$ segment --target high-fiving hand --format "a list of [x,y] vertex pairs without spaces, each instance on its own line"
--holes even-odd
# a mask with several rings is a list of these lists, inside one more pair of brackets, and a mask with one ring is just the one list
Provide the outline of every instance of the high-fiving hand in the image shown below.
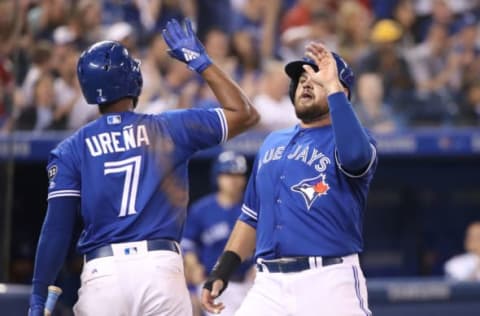
[[307,45],[306,51],[306,56],[311,59],[315,62],[319,69],[317,72],[311,66],[307,65],[303,66],[304,70],[309,74],[311,79],[316,83],[322,86],[326,90],[327,94],[334,93],[334,92],[343,91],[343,87],[339,79],[338,74],[337,65],[335,60],[332,54],[323,44],[317,43],[311,43]]
[[185,30],[176,19],[170,20],[163,31],[163,36],[165,41],[169,48],[168,53],[174,58],[187,64],[190,69],[194,70],[198,73],[202,73],[206,68],[212,64],[212,62],[207,53],[204,47],[197,37],[192,27],[191,21],[187,18],[185,21]]

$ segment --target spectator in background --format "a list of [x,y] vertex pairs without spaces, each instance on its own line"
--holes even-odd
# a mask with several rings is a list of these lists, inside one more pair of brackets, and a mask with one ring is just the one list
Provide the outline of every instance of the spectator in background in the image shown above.
[[55,104],[59,106],[54,111],[55,120],[66,119],[65,128],[71,131],[76,130],[82,126],[96,118],[99,114],[98,110],[96,107],[88,105],[82,96],[76,72],[77,67],[77,63],[79,56],[79,52],[74,50],[68,52],[61,64],[59,64],[58,70],[59,76],[54,80]]
[[455,73],[451,75],[456,77],[452,81],[452,88],[458,92],[461,88],[462,84],[467,83],[473,80],[480,78],[480,47],[477,41],[479,36],[477,19],[473,13],[467,13],[460,18],[455,25],[455,32],[453,36],[453,47],[449,62],[453,65],[450,66],[455,69]]
[[461,102],[460,103],[460,110],[458,115],[455,121],[457,125],[466,126],[471,126],[480,127],[480,79],[477,79],[466,84],[463,89]]
[[334,13],[328,9],[322,9],[322,10],[311,12],[309,22],[308,24],[301,26],[289,28],[283,33],[281,39],[283,47],[282,50],[282,57],[285,59],[295,59],[301,57],[307,44],[313,41],[318,41],[324,43],[326,46],[335,51],[337,50],[337,37],[334,33],[335,27],[334,18],[333,20]]
[[142,58],[142,67],[143,87],[136,110],[136,112],[143,113],[155,113],[147,109],[151,104],[160,100],[159,109],[168,108],[168,101],[170,98],[167,87],[166,89],[163,76],[168,72],[168,64],[172,62],[167,52],[168,48],[160,32],[152,35],[146,48]]
[[376,133],[391,133],[399,130],[402,125],[399,115],[394,115],[391,106],[384,102],[384,94],[381,75],[377,73],[364,73],[358,77],[357,84],[356,105],[355,110],[360,120],[365,127]]
[[455,96],[450,84],[455,75],[458,70],[454,66],[449,60],[451,52],[451,43],[446,26],[442,24],[435,24],[430,27],[426,40],[413,48],[405,51],[405,56],[414,80],[418,98],[420,103],[408,108],[412,119],[417,124],[441,124],[449,120],[458,110],[454,102]]
[[8,86],[12,85],[7,82],[13,80],[4,75],[9,74],[3,71],[5,70],[0,63],[0,133],[9,131],[10,127],[10,115],[12,108],[12,95],[9,91]]
[[328,1],[308,0],[297,0],[293,6],[289,7],[283,16],[280,22],[280,32],[282,33],[286,31],[291,28],[300,27],[308,25],[311,21],[313,11],[314,12],[319,12],[325,10],[329,10],[330,8]]
[[129,24],[125,22],[118,22],[109,26],[106,30],[104,37],[105,40],[109,40],[116,41],[123,45],[130,53],[130,54],[136,58],[138,58],[139,53],[137,49],[137,39],[134,28]]
[[402,29],[401,45],[403,49],[408,49],[414,46],[418,41],[416,34],[416,17],[412,0],[398,0],[396,4],[393,9],[392,16],[393,19],[398,22]]
[[233,30],[233,49],[239,60],[240,69],[238,69],[239,80],[253,80],[252,76],[259,70],[263,59],[268,59],[275,55],[275,45],[277,20],[280,10],[280,0],[265,1],[259,0],[246,0],[242,8],[234,15]]
[[38,78],[33,87],[33,97],[31,102],[25,107],[21,109],[15,123],[15,130],[30,130],[36,132],[52,129],[65,129],[66,125],[66,119],[64,115],[57,115],[55,112],[58,108],[55,102],[54,87],[54,79],[52,75],[48,73],[44,74]]
[[419,41],[423,41],[426,37],[428,33],[430,27],[435,24],[440,24],[445,26],[450,34],[453,30],[455,18],[454,14],[451,7],[451,1],[445,0],[432,0],[428,2],[430,3],[431,9],[425,17],[419,20],[419,26],[418,31]]
[[80,0],[75,2],[76,4],[71,17],[66,24],[75,35],[77,48],[83,50],[95,42],[103,39],[104,33],[104,28],[101,23],[102,21],[102,8],[99,1],[91,0]]
[[197,33],[200,39],[203,41],[208,31],[213,28],[218,28],[224,30],[229,36],[232,35],[233,27],[233,23],[236,17],[237,13],[232,6],[232,0],[199,0],[197,1],[186,1],[189,2],[196,3],[194,10],[197,23]]
[[162,78],[163,85],[162,90],[156,92],[161,92],[162,94],[153,95],[149,103],[135,110],[138,112],[153,114],[176,108],[184,108],[193,104],[193,100],[199,85],[194,73],[193,73],[181,63],[176,61],[171,60],[167,66],[166,73]]
[[470,224],[467,228],[464,246],[466,253],[454,257],[448,260],[445,264],[445,270],[446,276],[458,281],[480,281],[480,222],[477,221]]
[[56,66],[60,65],[68,54],[73,51],[77,51],[77,46],[75,42],[76,40],[76,36],[71,29],[66,26],[62,25],[54,30],[53,35],[53,49],[52,64]]
[[28,12],[27,19],[27,24],[30,31],[35,39],[50,39],[54,29],[61,25],[67,24],[72,9],[73,1],[69,0],[43,0],[34,5]]
[[[134,30],[140,34],[140,33],[148,28],[143,26],[149,26],[148,30],[152,29],[154,25],[156,16],[158,12],[158,8],[165,1],[135,0],[103,0],[99,1],[101,4],[102,17],[101,22],[104,27],[108,27],[117,23],[122,22],[129,24]],[[144,21],[148,25],[142,25]]]
[[260,122],[256,125],[255,129],[265,131],[271,131],[291,127],[298,123],[299,121],[295,114],[294,108],[288,96],[289,85],[290,81],[283,71],[283,64],[277,61],[270,61],[265,64],[260,83],[260,89],[259,93],[253,100],[254,105],[261,117]]
[[231,43],[227,33],[223,30],[217,27],[213,27],[206,32],[203,43],[207,52],[211,57],[222,69],[231,75],[233,75],[235,70],[238,66],[238,62],[236,58],[232,55],[231,47]]
[[354,0],[347,0],[340,3],[337,14],[337,33],[338,38],[337,51],[343,56],[346,61],[352,65],[357,64],[362,56],[366,54],[370,46],[369,40],[370,26],[373,18],[369,10]]
[[31,64],[29,69],[23,82],[21,87],[23,100],[20,101],[24,105],[31,104],[33,100],[33,87],[40,77],[47,75],[52,72],[53,68],[52,59],[52,45],[49,41],[43,40],[45,41],[38,41],[34,46],[31,52],[30,58]]
[[[217,158],[212,168],[212,179],[215,183],[217,191],[198,200],[191,206],[186,222],[183,238],[181,244],[184,250],[184,259],[187,271],[203,271],[209,274],[213,268],[217,259],[223,251],[232,230],[241,212],[244,191],[247,181],[247,164],[246,157],[232,151],[224,151]],[[252,260],[246,260],[235,272],[229,283],[229,286],[222,295],[222,299],[226,307],[222,312],[223,316],[234,315],[252,285],[253,275],[249,274],[252,270]],[[200,286],[205,279],[205,274],[197,285]]]
[[9,55],[12,51],[20,45],[22,37],[22,31],[28,9],[29,1],[0,1],[0,16],[2,17],[0,20],[0,42],[2,43],[0,46],[0,57],[4,58]]
[[[231,76],[235,76],[235,72],[238,68],[238,59],[233,56],[231,52],[231,44],[227,33],[219,28],[214,27],[206,32],[204,39],[205,48],[210,57],[226,72]],[[194,84],[189,85],[189,89],[182,91],[182,95],[187,98],[190,96],[193,100],[195,107],[204,108],[209,108],[218,107],[219,104],[213,93],[205,83],[197,82],[197,91],[193,85]],[[253,93],[251,88],[249,88],[249,93]]]
[[408,65],[398,46],[399,41],[402,36],[402,29],[395,20],[385,19],[379,21],[374,24],[371,30],[370,39],[372,46],[369,52],[357,64],[357,72],[359,75],[365,72],[374,72],[382,75],[382,79],[386,101],[396,107],[402,106],[411,102],[415,98],[414,89],[414,83],[409,70]]

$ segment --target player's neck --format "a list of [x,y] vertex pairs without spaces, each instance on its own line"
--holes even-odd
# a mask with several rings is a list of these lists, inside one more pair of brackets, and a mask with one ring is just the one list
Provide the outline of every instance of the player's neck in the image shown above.
[[238,196],[236,196],[232,195],[225,192],[218,191],[220,192],[217,193],[217,200],[220,205],[224,207],[230,207],[237,203],[241,200],[242,196],[240,193]]
[[315,120],[307,122],[302,121],[300,122],[300,126],[303,128],[312,128],[321,127],[329,125],[331,125],[331,122],[330,113],[326,113],[326,114],[322,116]]
[[133,110],[133,102],[131,98],[123,98],[119,100],[106,105],[101,106],[100,112],[103,114],[113,113],[124,112]]

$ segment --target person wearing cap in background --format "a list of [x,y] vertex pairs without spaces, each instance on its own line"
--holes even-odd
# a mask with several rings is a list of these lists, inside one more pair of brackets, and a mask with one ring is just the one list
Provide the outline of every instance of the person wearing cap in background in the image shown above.
[[272,132],[265,140],[258,151],[246,189],[242,211],[224,250],[206,282],[202,294],[202,305],[208,312],[221,313],[224,307],[223,303],[216,300],[226,287],[237,266],[254,252],[257,271],[255,281],[235,316],[260,316],[333,315],[338,316],[371,315],[368,305],[366,282],[359,263],[358,255],[363,249],[362,224],[369,187],[377,166],[376,143],[359,121],[353,110],[350,98],[353,91],[354,75],[350,67],[338,54],[330,52],[321,43],[310,43],[307,47],[305,58],[287,63],[285,70],[290,79],[290,96],[297,116],[301,122],[292,128]]
[[[222,253],[230,234],[241,211],[242,201],[247,178],[247,162],[246,157],[232,151],[224,151],[217,158],[212,168],[212,179],[218,190],[198,200],[190,207],[181,244],[184,251],[185,270],[188,280],[191,284],[198,285],[205,281],[204,273],[210,273],[215,263],[216,258]],[[226,308],[222,315],[234,315],[252,284],[252,260],[247,260],[233,273],[229,287],[222,297],[224,301]]]
[[358,61],[356,72],[358,76],[364,73],[377,73],[381,74],[385,93],[385,100],[390,103],[395,107],[402,106],[406,104],[413,104],[415,100],[414,86],[414,81],[409,69],[408,64],[401,49],[401,40],[403,35],[403,31],[401,27],[396,21],[389,19],[384,19],[376,22],[373,26],[370,35],[370,41],[372,45],[370,51],[362,58]]
[[137,56],[137,50],[136,35],[133,28],[129,23],[125,22],[118,22],[111,25],[106,31],[105,35],[105,39],[118,42],[124,46],[132,55]]

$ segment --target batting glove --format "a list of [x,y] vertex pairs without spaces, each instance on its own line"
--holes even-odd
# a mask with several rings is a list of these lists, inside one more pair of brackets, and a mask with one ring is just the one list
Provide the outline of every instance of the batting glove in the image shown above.
[[185,19],[186,29],[182,28],[176,19],[172,19],[167,23],[166,27],[163,31],[163,36],[166,43],[169,47],[168,53],[174,58],[187,64],[189,68],[201,74],[206,68],[213,63],[207,54],[205,48],[196,36],[193,30],[191,22],[189,19]]

